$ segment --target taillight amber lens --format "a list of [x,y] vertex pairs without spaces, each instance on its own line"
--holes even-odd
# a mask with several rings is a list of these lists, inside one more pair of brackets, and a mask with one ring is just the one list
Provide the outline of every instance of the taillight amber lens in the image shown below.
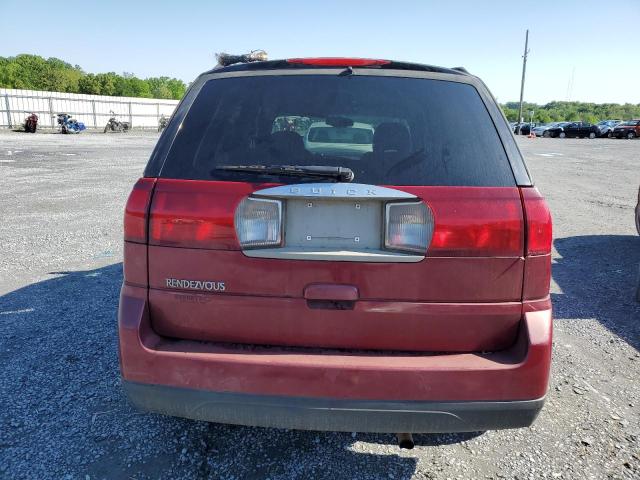
[[282,245],[282,202],[278,200],[249,198],[244,199],[237,207],[234,220],[236,231],[240,245],[244,248],[257,248],[276,247]]
[[408,202],[406,203],[388,203],[386,206],[385,248],[393,250],[401,250],[425,254],[433,235],[434,224],[432,212],[423,202]]

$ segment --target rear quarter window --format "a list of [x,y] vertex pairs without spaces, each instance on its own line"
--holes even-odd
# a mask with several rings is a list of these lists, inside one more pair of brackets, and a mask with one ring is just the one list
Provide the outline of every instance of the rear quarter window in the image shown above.
[[[508,159],[494,124],[480,95],[472,85],[442,80],[365,75],[338,76],[301,74],[297,75],[273,75],[212,79],[204,84],[182,122],[164,162],[159,176],[167,178],[262,182],[299,183],[319,179],[275,176],[217,169],[226,165],[325,165],[349,167],[355,172],[354,182],[387,185],[514,186],[515,181]],[[324,148],[318,148],[318,140],[322,140]]]

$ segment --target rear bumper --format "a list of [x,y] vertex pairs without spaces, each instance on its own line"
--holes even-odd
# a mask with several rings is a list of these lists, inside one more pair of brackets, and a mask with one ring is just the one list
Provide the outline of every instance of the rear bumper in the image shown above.
[[142,408],[168,414],[218,422],[306,429],[390,432],[422,432],[467,431],[520,427],[530,425],[541,407],[547,390],[551,352],[552,323],[549,299],[524,304],[523,318],[516,343],[507,350],[488,354],[470,353],[431,355],[350,353],[312,349],[296,349],[232,347],[219,344],[167,339],[156,334],[150,326],[147,289],[124,285],[121,294],[119,313],[120,361],[124,385],[133,403]]
[[397,402],[362,400],[346,400],[258,395],[214,392],[157,385],[148,385],[123,381],[123,387],[130,401],[138,408],[163,414],[200,420],[251,426],[272,427],[295,429],[357,432],[412,432],[461,432],[526,427],[533,422],[543,405],[544,399],[503,402],[427,402],[413,401]]

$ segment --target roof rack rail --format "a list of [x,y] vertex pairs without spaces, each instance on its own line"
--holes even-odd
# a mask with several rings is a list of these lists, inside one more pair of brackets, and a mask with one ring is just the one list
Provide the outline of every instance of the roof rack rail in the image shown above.
[[356,68],[364,68],[431,72],[459,75],[471,75],[463,67],[449,68],[423,64],[389,60],[366,59],[322,58],[311,58],[272,60],[266,60],[266,54],[262,51],[256,51],[243,55],[232,55],[224,53],[217,54],[219,65],[205,73],[215,73],[237,71],[249,71],[306,68],[342,68],[346,65]]

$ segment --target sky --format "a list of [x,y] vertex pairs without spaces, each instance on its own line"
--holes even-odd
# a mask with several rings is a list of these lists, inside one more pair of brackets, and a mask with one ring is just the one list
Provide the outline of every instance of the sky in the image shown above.
[[171,76],[190,82],[200,73],[215,66],[214,52],[242,53],[255,49],[265,49],[271,59],[311,56],[338,56],[394,59],[444,66],[463,66],[483,80],[500,102],[517,101],[519,97],[525,30],[529,29],[529,52],[524,100],[542,104],[554,100],[568,100],[601,103],[640,103],[640,0],[595,1],[591,0],[479,1],[394,1],[276,0],[268,2],[248,1],[153,1],[87,0],[62,7],[60,2],[0,0],[0,57],[26,53],[58,58],[80,66],[87,72],[130,72],[140,77]]

